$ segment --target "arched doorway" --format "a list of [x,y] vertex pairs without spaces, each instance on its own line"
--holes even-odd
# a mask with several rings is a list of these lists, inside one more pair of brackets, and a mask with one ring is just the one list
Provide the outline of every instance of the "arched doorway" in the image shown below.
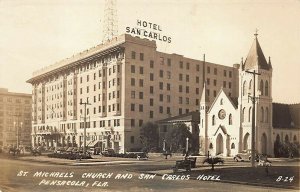
[[244,145],[243,150],[245,150],[250,149],[250,145],[251,147],[250,142],[250,134],[248,133],[246,133],[244,137],[243,144]]
[[261,153],[263,154],[267,154],[267,137],[265,133],[264,133],[261,138]]
[[216,155],[221,154],[219,153],[223,153],[223,144],[224,146],[223,142],[223,138],[221,134],[220,133],[217,137],[216,142]]
[[285,137],[285,142],[288,143],[289,143],[289,138],[287,134]]

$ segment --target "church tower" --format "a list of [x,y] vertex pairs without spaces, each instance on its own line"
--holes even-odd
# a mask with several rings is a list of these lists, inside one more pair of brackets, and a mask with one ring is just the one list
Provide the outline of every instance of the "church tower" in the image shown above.
[[[272,134],[272,71],[272,67],[270,57],[268,63],[264,55],[258,40],[258,35],[256,31],[255,37],[246,59],[242,64],[239,70],[240,76],[239,81],[239,85],[241,89],[239,97],[239,106],[241,113],[241,124],[240,145],[240,151],[248,149],[251,149],[252,120],[252,116],[253,104],[251,99],[255,98],[255,148],[258,153],[273,155]],[[256,75],[252,74],[256,72]]]
[[203,75],[202,73],[203,80],[202,78],[203,86],[202,93],[200,101],[200,115],[199,134],[199,153],[202,155],[207,155],[208,149],[208,119],[208,115],[207,113],[209,109],[209,103],[210,105],[209,97],[207,93],[206,83],[205,70],[206,67],[205,62],[205,53],[203,56]]

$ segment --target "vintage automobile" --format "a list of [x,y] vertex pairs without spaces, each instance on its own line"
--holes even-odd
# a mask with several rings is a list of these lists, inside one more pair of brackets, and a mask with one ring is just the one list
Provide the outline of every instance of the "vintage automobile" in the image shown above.
[[[240,153],[236,154],[233,158],[234,160],[238,162],[241,161],[251,161],[251,149],[247,149],[249,150],[245,150]],[[259,157],[259,156],[256,152],[255,162],[256,160],[258,163]]]
[[148,154],[144,152],[138,152],[136,153],[137,155],[137,160],[148,160],[149,158]]

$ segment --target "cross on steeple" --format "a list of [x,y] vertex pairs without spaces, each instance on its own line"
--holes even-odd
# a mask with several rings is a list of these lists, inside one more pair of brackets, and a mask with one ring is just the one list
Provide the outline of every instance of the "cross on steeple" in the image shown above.
[[256,27],[255,33],[256,34],[254,34],[256,39],[257,39],[258,33],[258,29]]

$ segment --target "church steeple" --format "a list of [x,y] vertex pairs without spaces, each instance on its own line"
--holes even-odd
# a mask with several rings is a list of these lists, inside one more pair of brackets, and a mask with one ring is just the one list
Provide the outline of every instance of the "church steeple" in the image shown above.
[[243,69],[243,70],[256,69],[254,68],[258,67],[258,69],[263,69],[268,70],[271,68],[266,59],[264,55],[260,45],[257,37],[258,35],[257,30],[256,30],[254,42],[253,42],[251,47],[244,64]]
[[207,94],[206,88],[206,84],[204,81],[203,89],[200,102],[203,103],[209,103],[209,96]]

